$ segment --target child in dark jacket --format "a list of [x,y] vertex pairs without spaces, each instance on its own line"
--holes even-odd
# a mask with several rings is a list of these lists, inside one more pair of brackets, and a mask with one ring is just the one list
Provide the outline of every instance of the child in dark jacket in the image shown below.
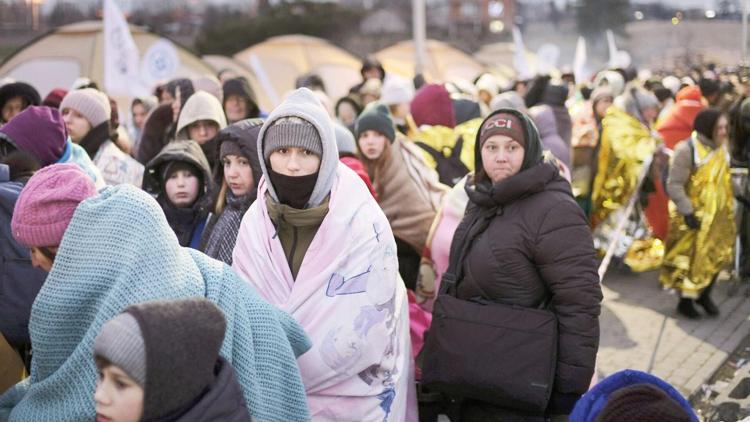
[[196,299],[149,302],[131,306],[104,324],[94,343],[94,355],[99,374],[95,395],[97,421],[204,421],[211,420],[234,421],[251,421],[241,388],[231,365],[218,354],[225,334],[226,321],[222,313],[210,300]]

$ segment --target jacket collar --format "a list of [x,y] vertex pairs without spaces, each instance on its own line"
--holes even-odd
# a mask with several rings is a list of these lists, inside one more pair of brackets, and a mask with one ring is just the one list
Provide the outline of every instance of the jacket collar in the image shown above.
[[466,185],[465,189],[471,201],[482,207],[487,208],[506,205],[520,199],[551,188],[564,191],[562,183],[567,183],[559,174],[559,170],[550,162],[542,162],[518,173],[496,184],[491,184],[486,181],[475,183],[471,179]]

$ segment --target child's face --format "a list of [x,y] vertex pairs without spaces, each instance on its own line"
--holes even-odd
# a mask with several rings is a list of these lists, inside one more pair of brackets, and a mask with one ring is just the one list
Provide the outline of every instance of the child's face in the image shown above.
[[84,116],[77,111],[70,108],[65,108],[62,112],[64,122],[68,133],[71,139],[75,143],[79,143],[92,128],[92,126]]
[[358,142],[359,148],[363,155],[369,160],[377,160],[382,154],[385,148],[386,143],[389,140],[382,134],[373,130],[367,130],[359,135]]
[[246,157],[237,155],[228,155],[223,158],[224,174],[226,183],[236,197],[240,197],[246,195],[252,190],[254,183],[251,167],[249,161]]
[[140,420],[143,411],[144,389],[118,367],[113,364],[99,369],[99,375],[94,399],[96,404],[97,422],[136,422]]
[[168,199],[178,208],[190,207],[194,203],[198,196],[199,190],[199,179],[191,172],[187,170],[177,170],[172,173],[165,184],[165,188]]

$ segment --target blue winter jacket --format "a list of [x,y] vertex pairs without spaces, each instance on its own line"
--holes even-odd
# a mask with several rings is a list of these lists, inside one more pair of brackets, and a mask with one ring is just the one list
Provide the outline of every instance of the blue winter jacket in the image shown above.
[[48,273],[32,267],[28,249],[20,245],[13,239],[11,231],[11,219],[16,201],[24,185],[23,183],[9,180],[9,169],[7,165],[0,164],[0,332],[12,346],[21,349],[30,343],[28,325],[31,307]]

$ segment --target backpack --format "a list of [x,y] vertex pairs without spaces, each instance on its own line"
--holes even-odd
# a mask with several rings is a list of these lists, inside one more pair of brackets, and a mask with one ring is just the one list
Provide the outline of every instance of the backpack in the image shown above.
[[[460,157],[463,145],[463,136],[459,135],[453,148],[445,147],[442,152],[435,149],[423,142],[417,140],[415,143],[429,154],[436,161],[436,170],[438,174],[440,182],[448,186],[452,187],[466,175],[469,171],[465,164],[461,161]],[[443,151],[447,149],[451,153],[447,158]]]

